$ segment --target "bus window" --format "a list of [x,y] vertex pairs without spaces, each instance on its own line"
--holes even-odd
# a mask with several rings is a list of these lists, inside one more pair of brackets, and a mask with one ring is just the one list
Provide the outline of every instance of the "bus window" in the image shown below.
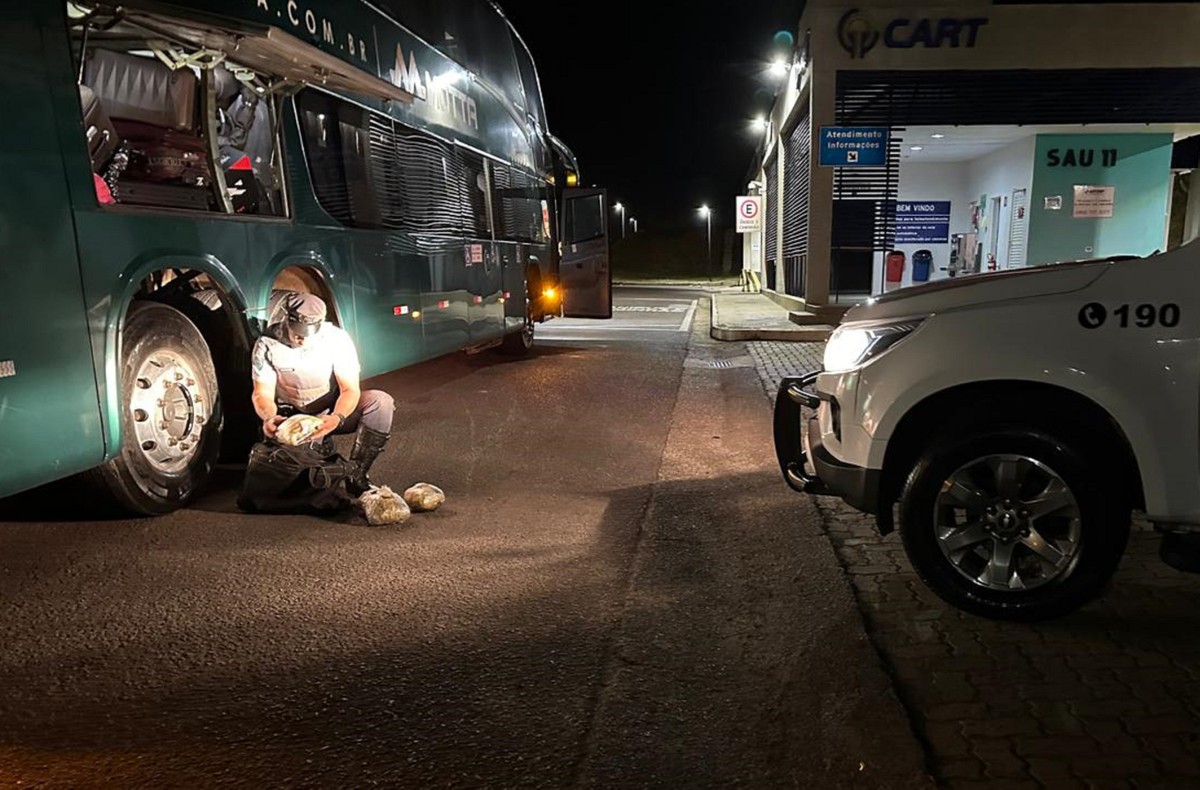
[[393,158],[390,122],[384,118],[377,129],[368,111],[315,90],[305,90],[296,98],[311,179],[319,204],[335,220],[348,227],[371,228],[390,227],[383,217],[390,212],[385,208],[390,194],[387,187],[390,180],[383,170]]
[[350,227],[395,229],[413,233],[487,238],[492,233],[488,215],[487,183],[482,155],[400,125],[388,118],[311,88],[298,94],[297,103],[311,178],[320,205],[335,220]]
[[548,195],[544,186],[540,187],[534,178],[519,170],[503,164],[495,164],[492,169],[493,175],[493,199],[497,237],[505,240],[534,243],[545,243],[549,241],[549,231],[543,206],[547,203]]
[[604,236],[604,211],[602,195],[597,194],[567,201],[567,237],[565,241],[570,244],[580,243]]
[[398,131],[396,149],[401,177],[400,186],[404,211],[402,227],[410,232],[446,235],[459,235],[463,229],[463,203],[465,182],[460,161],[448,143],[420,132],[404,129]]
[[342,125],[338,118],[337,110],[339,102],[329,96],[313,91],[304,91],[297,96],[296,103],[302,132],[310,179],[320,205],[333,219],[346,226],[356,225],[351,209],[350,192],[343,156]]
[[506,22],[491,4],[482,0],[440,0],[436,3],[420,2],[402,5],[394,1],[387,4],[407,26],[442,53],[490,83],[516,106],[523,107],[521,79]]
[[539,83],[535,67],[531,57],[523,43],[514,36],[513,44],[523,90],[524,104],[526,111],[540,127],[545,128],[545,115]]
[[463,203],[462,227],[464,235],[475,238],[484,238],[491,236],[491,228],[488,215],[488,188],[483,159],[479,154],[456,147],[460,164],[462,194],[465,199]]

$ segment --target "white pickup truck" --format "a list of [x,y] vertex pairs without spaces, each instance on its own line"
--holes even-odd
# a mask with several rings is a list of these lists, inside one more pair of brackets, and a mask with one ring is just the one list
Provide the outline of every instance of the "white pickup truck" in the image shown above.
[[1127,543],[1133,510],[1141,510],[1163,534],[1162,558],[1177,569],[1200,572],[1200,243],[1165,254],[1081,262],[945,280],[879,297],[849,311],[825,348],[823,371],[783,380],[775,405],[775,445],[786,480],[797,490],[834,495],[876,517],[881,534],[890,534],[896,521],[909,559],[925,583],[944,600],[966,611],[998,619],[1030,620],[1063,615],[1101,594],[1116,568]]

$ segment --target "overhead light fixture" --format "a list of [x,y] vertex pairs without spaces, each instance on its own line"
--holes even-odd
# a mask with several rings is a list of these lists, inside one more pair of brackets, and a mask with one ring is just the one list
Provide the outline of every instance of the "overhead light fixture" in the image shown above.
[[931,135],[932,140],[933,139],[941,139],[945,138],[945,135],[941,133],[936,133]]
[[923,146],[911,146],[910,149],[912,151],[919,151],[923,150]]

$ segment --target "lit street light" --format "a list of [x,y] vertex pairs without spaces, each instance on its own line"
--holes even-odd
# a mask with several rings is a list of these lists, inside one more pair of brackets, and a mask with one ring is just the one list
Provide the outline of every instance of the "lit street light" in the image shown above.
[[778,79],[785,77],[788,72],[788,64],[781,58],[777,58],[772,63],[768,70],[771,76]]
[[705,203],[699,210],[701,216],[705,218],[706,222],[707,261],[707,265],[710,271],[711,269],[711,210]]
[[625,208],[622,203],[618,202],[614,205],[614,209],[620,212],[621,220],[621,238],[625,239],[626,235],[625,224]]

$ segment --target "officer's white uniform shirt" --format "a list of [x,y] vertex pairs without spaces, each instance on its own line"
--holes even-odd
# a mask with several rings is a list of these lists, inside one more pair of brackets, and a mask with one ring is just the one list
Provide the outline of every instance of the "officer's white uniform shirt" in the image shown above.
[[252,377],[254,381],[275,385],[277,403],[302,408],[338,389],[334,372],[343,378],[356,379],[360,373],[360,364],[353,340],[345,330],[326,321],[317,332],[307,339],[303,347],[293,348],[281,340],[286,332],[286,325],[282,323],[270,327],[265,335],[257,340],[252,353]]

